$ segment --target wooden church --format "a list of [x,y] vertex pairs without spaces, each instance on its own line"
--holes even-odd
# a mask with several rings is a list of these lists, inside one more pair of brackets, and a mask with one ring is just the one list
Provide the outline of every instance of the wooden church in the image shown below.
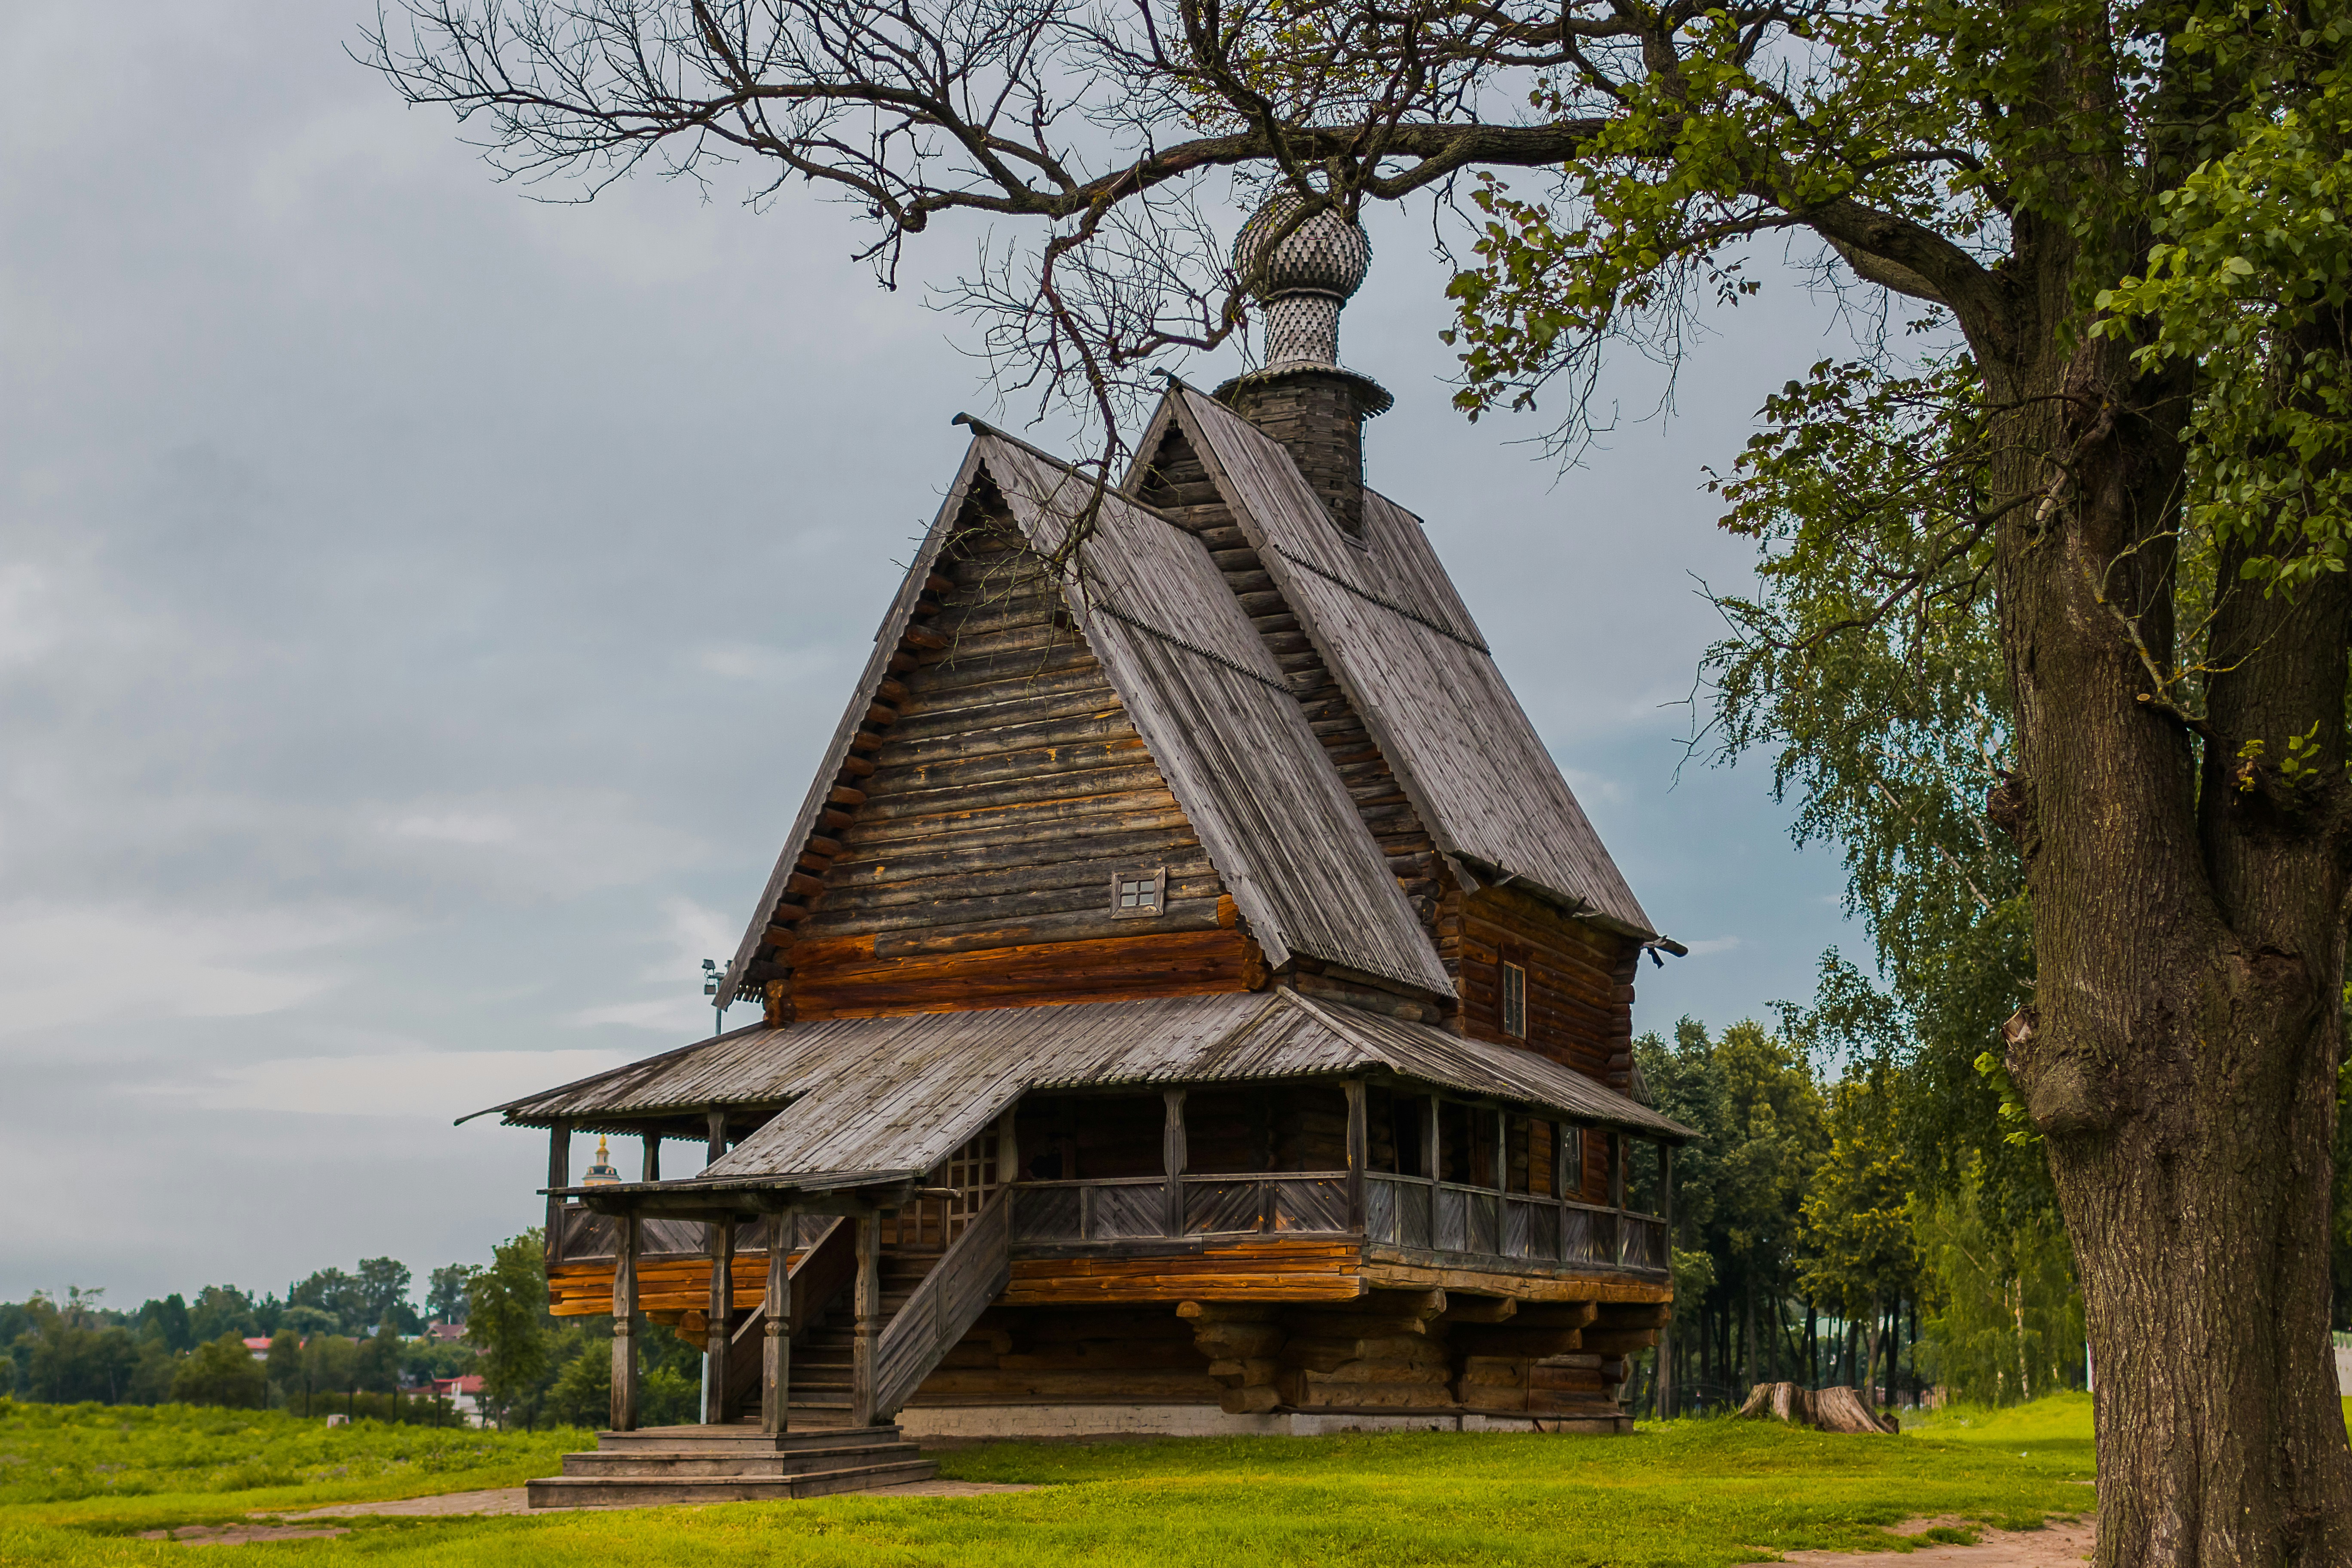
[[[1267,366],[1210,395],[1173,382],[1118,490],[982,425],[894,602],[731,963],[721,994],[760,1006],[760,1023],[494,1109],[551,1137],[545,1249],[554,1312],[613,1315],[613,1429],[532,1498],[804,1496],[928,1475],[910,1437],[1133,1432],[1303,1433],[1365,1426],[1621,1430],[1628,1355],[1658,1342],[1668,1323],[1672,1148],[1690,1131],[1643,1105],[1630,1052],[1634,971],[1645,949],[1665,949],[1514,698],[1414,516],[1362,484],[1361,430],[1389,395],[1337,363],[1338,316],[1370,258],[1362,233],[1328,214],[1271,245],[1277,206],[1244,229],[1238,258],[1265,303]],[[681,1333],[707,1351],[702,1426],[638,1430],[636,1335]],[[578,1132],[643,1140],[642,1179],[572,1181],[568,1150]],[[1628,1208],[1628,1174],[1654,1160],[1659,1214]],[[700,1171],[663,1180],[663,1142],[703,1143]]]

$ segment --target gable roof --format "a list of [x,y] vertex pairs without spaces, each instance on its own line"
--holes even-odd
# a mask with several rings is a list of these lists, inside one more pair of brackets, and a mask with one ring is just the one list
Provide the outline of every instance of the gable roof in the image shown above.
[[877,637],[877,645],[735,957],[720,982],[722,995],[751,995],[748,973],[905,628],[911,625],[925,583],[983,478],[1002,496],[1032,550],[1055,560],[1077,519],[1095,508],[1090,530],[1063,563],[1062,595],[1260,948],[1276,966],[1297,952],[1441,994],[1453,984],[1297,703],[1201,540],[1145,507],[1008,437],[979,426],[962,468]]
[[1344,536],[1281,445],[1198,389],[1174,383],[1139,450],[1138,479],[1172,423],[1181,425],[1249,542],[1365,724],[1438,846],[1483,881],[1531,885],[1586,918],[1645,941],[1657,935],[1513,693],[1414,516],[1367,488],[1360,543]]
[[692,1185],[837,1185],[921,1174],[982,1131],[1024,1092],[1059,1089],[1224,1083],[1370,1071],[1600,1127],[1678,1142],[1695,1136],[1688,1129],[1547,1058],[1276,989],[1266,992],[758,1026],[500,1107],[509,1125],[544,1126],[560,1118],[590,1131],[718,1103],[782,1104],[782,1110],[699,1175],[660,1184],[667,1191]]

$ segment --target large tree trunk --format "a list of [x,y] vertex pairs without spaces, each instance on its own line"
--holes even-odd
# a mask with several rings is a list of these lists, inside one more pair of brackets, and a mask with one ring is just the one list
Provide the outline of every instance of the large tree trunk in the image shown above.
[[[2221,563],[2226,595],[2213,624],[2210,679],[2200,768],[2192,715],[2166,713],[2169,665],[2184,384],[2136,378],[2121,346],[2093,342],[1993,372],[1994,399],[2011,405],[1994,485],[2011,501],[1998,541],[2002,629],[2014,688],[2018,768],[1990,804],[2023,852],[2034,921],[2037,991],[2008,1027],[2008,1068],[2045,1144],[2077,1261],[2096,1367],[2100,1565],[2352,1563],[2352,1465],[2334,1384],[2328,1323],[2328,1200],[2340,1021],[2346,880],[2340,838],[2347,598],[2338,574],[2291,599],[2238,583],[2233,559]],[[2316,721],[2322,745],[2315,784],[2290,789],[2273,771],[2241,772],[2240,747],[2258,737],[2271,763]]]

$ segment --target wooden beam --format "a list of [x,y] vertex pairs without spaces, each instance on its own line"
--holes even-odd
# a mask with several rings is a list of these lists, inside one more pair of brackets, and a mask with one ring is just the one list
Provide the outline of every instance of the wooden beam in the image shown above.
[[1361,1078],[1351,1078],[1346,1081],[1347,1120],[1346,1143],[1348,1177],[1346,1185],[1349,1230],[1361,1234],[1366,1226],[1366,1168],[1369,1157],[1366,1085]]
[[791,1319],[789,1268],[791,1245],[797,1224],[797,1210],[787,1209],[771,1216],[767,1273],[762,1305],[764,1320],[761,1412],[762,1432],[771,1435],[783,1434],[788,1428]]
[[880,1326],[880,1298],[878,1276],[879,1223],[877,1215],[866,1215],[856,1218],[856,1269],[855,1286],[855,1321],[853,1342],[853,1381],[850,1426],[867,1427],[876,1424],[876,1376],[875,1350]]
[[715,1163],[727,1152],[727,1112],[724,1108],[711,1107],[706,1110],[707,1138],[707,1163]]
[[708,1374],[702,1419],[705,1425],[722,1425],[726,1420],[729,1356],[733,1304],[732,1286],[735,1221],[730,1216],[712,1221],[708,1228],[711,1271],[706,1316],[706,1350]]
[[[1656,1415],[1662,1420],[1674,1418],[1678,1410],[1670,1322],[1660,1327],[1656,1355]],[[1674,1146],[1662,1141],[1657,1143],[1660,1158],[1661,1215],[1665,1232],[1668,1282],[1671,1289],[1673,1272],[1674,1212],[1673,1196]]]
[[570,1148],[572,1123],[566,1119],[556,1119],[551,1127],[547,1185],[551,1190],[547,1204],[542,1255],[547,1263],[562,1262],[564,1201],[556,1192],[570,1185]]
[[1439,1142],[1441,1121],[1439,1098],[1433,1094],[1423,1099],[1423,1130],[1422,1174],[1433,1180],[1439,1178],[1442,1169]]
[[1185,1235],[1182,1175],[1189,1161],[1185,1120],[1186,1091],[1181,1088],[1163,1090],[1164,1110],[1162,1161],[1164,1176],[1162,1234],[1172,1237]]
[[635,1212],[621,1215],[612,1289],[612,1371],[609,1416],[611,1426],[615,1431],[632,1431],[637,1426],[639,1396],[639,1361],[635,1348],[635,1332],[639,1306],[638,1261],[641,1246],[641,1221]]

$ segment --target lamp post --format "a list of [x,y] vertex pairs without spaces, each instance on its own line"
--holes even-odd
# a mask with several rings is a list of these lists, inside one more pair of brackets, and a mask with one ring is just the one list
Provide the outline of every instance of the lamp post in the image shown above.
[[722,1032],[724,1013],[728,1005],[727,999],[719,996],[720,972],[715,961],[707,957],[702,962],[704,995],[711,998],[714,1010],[714,1037]]

